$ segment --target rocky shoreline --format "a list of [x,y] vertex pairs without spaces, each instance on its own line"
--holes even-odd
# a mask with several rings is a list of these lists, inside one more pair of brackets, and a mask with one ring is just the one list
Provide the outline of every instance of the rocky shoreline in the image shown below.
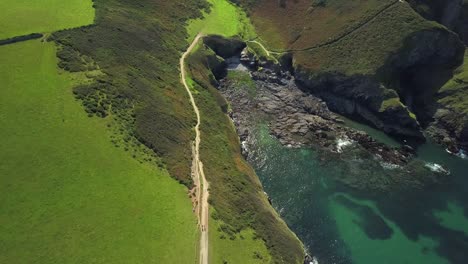
[[[282,145],[295,148],[306,147],[315,149],[322,153],[324,160],[338,159],[345,162],[352,162],[347,156],[352,155],[359,160],[366,160],[374,164],[378,164],[384,173],[376,173],[376,175],[361,175],[361,169],[357,169],[350,177],[338,180],[348,186],[355,188],[373,191],[386,191],[409,188],[419,188],[440,182],[444,177],[445,173],[432,171],[425,167],[423,163],[416,160],[414,149],[408,144],[398,148],[388,146],[375,140],[364,132],[348,127],[340,116],[331,111],[323,100],[299,88],[295,79],[289,72],[283,71],[270,62],[257,60],[253,55],[244,50],[240,60],[245,67],[228,67],[251,77],[251,82],[243,83],[228,77],[220,80],[218,88],[221,93],[230,104],[231,108],[229,114],[241,139],[244,156],[249,157],[249,145],[254,143],[251,139],[251,133],[259,123],[267,123],[270,134],[277,138]],[[230,59],[231,63],[237,59]],[[349,166],[357,167],[350,163]]]

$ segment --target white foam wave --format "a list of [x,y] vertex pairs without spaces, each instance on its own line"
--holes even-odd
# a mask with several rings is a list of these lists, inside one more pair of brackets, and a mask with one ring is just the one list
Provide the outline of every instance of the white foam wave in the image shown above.
[[455,155],[463,159],[468,159],[468,154],[463,150],[461,150]]
[[348,139],[339,139],[336,141],[337,147],[336,145],[336,149],[338,153],[342,153],[343,149],[347,146],[349,146],[353,144],[354,142]]
[[385,169],[392,170],[401,168],[401,166],[396,164],[385,162],[381,162],[380,165]]
[[439,164],[435,163],[429,163],[429,162],[425,164],[425,167],[429,168],[431,171],[441,173],[450,174],[450,172],[444,168],[444,167]]
[[456,153],[449,151],[451,150],[446,149],[447,154],[448,153],[456,156],[463,159],[468,159],[468,155],[467,152],[463,151],[465,150],[460,150]]

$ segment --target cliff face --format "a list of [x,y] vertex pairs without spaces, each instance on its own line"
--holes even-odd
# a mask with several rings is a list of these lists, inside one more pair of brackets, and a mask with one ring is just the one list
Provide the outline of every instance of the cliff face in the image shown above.
[[460,19],[462,12],[462,8],[465,0],[411,0],[407,2],[420,14],[427,19],[436,21],[440,23],[450,29],[455,30],[459,25]]
[[[437,72],[450,72],[463,60],[464,48],[457,35],[443,28],[436,28],[413,33],[404,40],[404,45],[399,49],[389,54],[385,63],[372,74],[360,74],[348,75],[340,72],[313,70],[298,63],[294,64],[296,76],[310,92],[317,94],[326,101],[331,109],[345,115],[357,117],[390,134],[410,137],[423,138],[421,127],[411,109],[415,112],[424,114],[434,100],[435,87],[441,82],[445,82],[444,77]],[[427,75],[431,71],[436,72],[435,76]]]
[[440,23],[458,34],[465,44],[468,44],[468,1],[464,0],[411,0],[408,1],[415,11],[425,18],[431,20],[436,21]]
[[465,60],[463,64],[455,70],[453,77],[439,89],[434,97],[436,101],[434,104],[435,111],[433,120],[430,124],[428,130],[429,134],[438,142],[447,146],[451,151],[458,152],[457,146],[460,146],[466,150],[468,147],[468,65],[467,60],[468,54],[465,52]]
[[[464,0],[425,0],[393,1],[367,0],[364,4],[341,0],[325,0],[319,5],[305,1],[286,1],[286,5],[279,5],[277,1],[267,0],[254,2],[246,0],[239,0],[247,8],[259,35],[259,41],[272,51],[282,54],[282,59],[287,57],[296,78],[302,85],[302,89],[319,96],[329,104],[330,109],[353,118],[362,120],[390,134],[406,137],[424,138],[422,131],[433,126],[435,120],[441,121],[448,111],[452,113],[451,117],[460,116],[452,122],[443,124],[448,135],[442,138],[456,137],[458,142],[463,142],[466,131],[464,124],[464,109],[468,109],[466,105],[454,107],[454,98],[465,94],[466,90],[461,89],[447,97],[447,92],[440,92],[441,88],[453,77],[453,71],[462,63],[465,48],[460,36],[464,29],[463,19],[468,13]],[[287,21],[283,22],[286,15]]]
[[434,104],[436,100],[435,96],[440,87],[450,79],[455,68],[463,62],[464,46],[456,34],[445,29],[437,28],[438,29],[426,30],[417,32],[407,38],[403,47],[388,57],[386,64],[378,70],[379,79],[398,92],[403,103],[409,107],[418,117],[418,119],[424,127],[431,119],[436,109]]
[[387,88],[380,82],[371,76],[361,75],[349,76],[337,73],[319,73],[311,76],[309,70],[298,67],[295,72],[296,79],[302,83],[304,89],[322,98],[327,104],[331,110],[344,115],[364,121],[390,134],[401,136],[418,138],[423,139],[422,132],[418,122],[405,106],[401,102],[396,92]]

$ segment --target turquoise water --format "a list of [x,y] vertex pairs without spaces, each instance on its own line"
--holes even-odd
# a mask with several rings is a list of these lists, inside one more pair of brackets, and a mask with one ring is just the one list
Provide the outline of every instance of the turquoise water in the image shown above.
[[[317,257],[319,263],[355,263],[359,264],[390,263],[432,263],[436,264],[453,263],[468,263],[468,162],[445,152],[442,148],[429,144],[421,146],[418,150],[419,157],[428,162],[434,162],[445,166],[451,170],[450,182],[423,191],[406,193],[373,195],[349,189],[334,180],[338,177],[351,173],[341,161],[328,160],[312,149],[292,149],[281,146],[274,138],[269,135],[267,127],[261,127],[253,133],[255,143],[251,150],[251,162],[258,174],[275,207],[308,248],[311,254]],[[395,144],[378,131],[372,131],[374,136]],[[367,173],[385,173],[374,168]],[[363,126],[357,129],[367,129]]]
[[343,116],[339,117],[344,120],[345,124],[349,127],[353,128],[357,130],[365,131],[366,133],[372,137],[377,141],[385,144],[391,146],[397,147],[401,145],[401,143],[377,129],[368,126],[351,120]]

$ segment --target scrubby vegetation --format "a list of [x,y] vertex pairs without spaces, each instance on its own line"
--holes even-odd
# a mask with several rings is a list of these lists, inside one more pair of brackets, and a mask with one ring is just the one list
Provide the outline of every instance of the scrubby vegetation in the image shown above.
[[216,71],[217,63],[212,62],[221,59],[212,51],[205,47],[200,47],[188,60],[189,69],[197,90],[196,100],[202,116],[201,132],[202,132],[201,158],[205,166],[205,172],[210,183],[210,204],[215,208],[216,212],[212,217],[223,221],[223,227],[220,231],[224,232],[228,238],[237,239],[238,234],[244,230],[253,229],[258,237],[264,241],[272,257],[274,263],[297,263],[302,260],[303,252],[299,240],[292,234],[284,223],[269,205],[265,195],[263,195],[261,185],[254,171],[246,162],[241,155],[239,139],[231,122],[226,113],[226,102],[213,85],[213,75],[212,70]]
[[[210,222],[210,263],[243,263],[247,264],[270,263],[272,262],[271,256],[267,249],[263,240],[256,235],[254,231],[250,228],[245,229],[239,232],[233,232],[228,225],[225,224],[222,220],[218,219],[212,218]],[[212,215],[216,217],[216,213],[213,211]]]
[[33,33],[26,35],[22,36],[18,36],[14,37],[8,39],[0,40],[0,46],[5,45],[12,44],[24,41],[41,38],[43,37],[43,35],[39,33]]
[[187,36],[184,21],[201,15],[201,11],[209,6],[203,0],[169,1],[153,1],[147,0],[136,2],[132,1],[96,0],[96,20],[93,26],[59,32],[54,34],[54,40],[62,46],[62,50],[58,55],[62,58],[61,66],[69,70],[93,70],[94,65],[98,65],[105,75],[95,78],[94,82],[76,88],[75,93],[83,100],[88,112],[103,116],[113,113],[114,117],[124,117],[123,123],[129,124],[124,130],[126,137],[137,138],[156,152],[164,161],[171,175],[187,185],[191,184],[190,172],[191,152],[190,145],[193,135],[192,127],[195,121],[186,92],[180,83],[178,67],[179,53],[185,49]]

